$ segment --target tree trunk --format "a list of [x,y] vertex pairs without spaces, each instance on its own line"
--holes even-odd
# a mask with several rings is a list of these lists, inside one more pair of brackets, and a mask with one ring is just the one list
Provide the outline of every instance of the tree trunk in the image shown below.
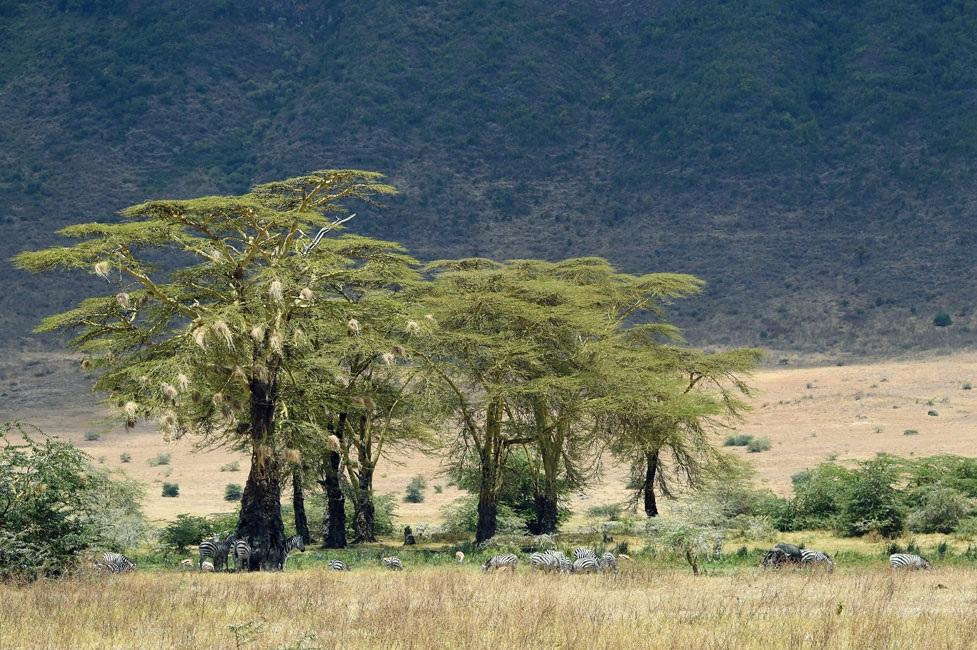
[[353,529],[354,533],[354,543],[371,542],[376,542],[375,525],[375,508],[372,491],[373,469],[362,464],[358,476],[358,483],[354,511]]
[[536,529],[535,534],[552,534],[557,532],[558,522],[558,496],[555,481],[551,481],[548,477],[544,477],[544,483],[542,492],[534,495],[534,505],[536,521],[535,526]]
[[491,538],[495,535],[497,527],[497,514],[498,510],[495,469],[492,459],[483,459],[482,463],[477,512],[478,517],[476,530],[475,543],[479,544]]
[[252,548],[248,569],[281,570],[285,559],[285,533],[281,510],[281,466],[274,450],[274,414],[277,395],[276,387],[271,383],[254,380],[251,385],[251,420],[252,448],[251,467],[243,494],[236,535],[238,539],[247,541]]
[[304,504],[303,473],[301,467],[296,467],[293,471],[292,477],[293,499],[293,507],[296,533],[300,536],[305,544],[311,543],[311,537],[306,513]]
[[654,484],[657,472],[658,460],[658,451],[646,453],[646,474],[643,488],[644,504],[644,508],[647,518],[659,516],[654,489]]
[[[337,451],[331,451],[327,453],[323,472],[324,476],[320,483],[324,489],[325,505],[323,523],[323,548],[347,548],[346,534],[345,497],[342,490],[340,469],[341,457]],[[341,445],[346,423],[347,414],[341,413],[338,418],[338,423],[332,431]]]

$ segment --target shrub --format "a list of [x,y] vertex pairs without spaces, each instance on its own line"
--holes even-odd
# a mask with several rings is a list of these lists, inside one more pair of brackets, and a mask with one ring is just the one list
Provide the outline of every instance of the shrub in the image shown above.
[[793,499],[794,525],[796,529],[822,529],[835,527],[836,519],[842,511],[855,476],[852,470],[830,463],[825,463],[813,468],[798,473],[791,477],[796,497]]
[[159,534],[160,543],[178,552],[184,552],[185,549],[197,546],[202,540],[211,535],[214,531],[212,524],[204,517],[188,514],[179,514],[174,521],[166,525]]
[[769,450],[772,446],[770,440],[764,437],[765,438],[755,438],[751,440],[747,446],[747,451],[751,453],[757,453]]
[[688,563],[694,575],[699,575],[701,563],[709,557],[715,556],[717,549],[721,549],[725,536],[722,514],[701,501],[691,500],[680,504],[669,515],[649,519],[647,525],[649,540],[652,547],[680,556]]
[[948,533],[954,531],[961,522],[971,511],[971,504],[965,496],[950,488],[939,486],[933,486],[925,489],[921,497],[921,503],[911,514],[907,520],[908,527],[912,532],[927,533]]
[[226,501],[240,501],[242,494],[242,487],[238,484],[230,483],[225,486],[224,499]]
[[743,434],[730,434],[724,441],[724,446],[748,446],[753,439],[753,435]]
[[169,465],[171,460],[171,454],[167,453],[161,453],[148,460],[149,465],[154,467],[164,465]]
[[420,503],[424,501],[424,496],[423,491],[426,487],[426,481],[422,475],[416,475],[410,481],[406,488],[404,499],[405,502],[414,503]]
[[92,431],[88,431],[84,433],[84,441],[96,441],[100,440],[101,436],[99,432]]
[[[477,525],[477,496],[472,496],[458,498],[441,508],[446,533],[459,536],[474,533]],[[498,505],[497,524],[497,534],[512,535],[526,534],[527,530],[524,520],[510,507],[501,503]]]
[[435,493],[440,495],[443,491],[443,487],[439,484],[435,484],[433,487]]
[[937,411],[935,410],[929,410],[927,413],[928,416],[932,416],[935,417],[939,415]]
[[941,327],[946,327],[952,325],[952,320],[950,316],[947,312],[940,312],[934,317],[933,322],[934,326]]
[[914,429],[908,429],[903,432],[904,437],[905,436],[912,436],[919,435],[919,431]]
[[842,534],[850,536],[859,536],[871,533],[876,533],[884,537],[894,537],[903,530],[903,513],[898,504],[898,494],[893,485],[896,478],[894,468],[890,460],[884,457],[864,464],[856,474],[847,500],[838,519],[838,529]]
[[162,497],[172,497],[174,498],[179,496],[179,485],[175,483],[164,482],[162,489]]
[[4,502],[0,525],[0,579],[25,581],[62,575],[71,569],[82,554],[97,548],[123,549],[139,542],[146,533],[146,525],[139,508],[142,496],[141,487],[135,482],[116,479],[108,471],[95,467],[88,456],[66,441],[35,432],[28,435],[21,427],[0,424],[0,502]]
[[123,452],[120,456],[120,462],[123,463],[130,463],[132,458],[130,453],[126,452]]
[[622,512],[622,505],[614,503],[594,506],[588,508],[587,513],[588,517],[608,521],[616,521],[620,519]]
[[221,466],[220,469],[221,472],[236,472],[240,470],[240,464],[237,460],[232,462],[228,463]]
[[965,382],[962,386],[962,390],[972,390],[972,384],[969,382]]

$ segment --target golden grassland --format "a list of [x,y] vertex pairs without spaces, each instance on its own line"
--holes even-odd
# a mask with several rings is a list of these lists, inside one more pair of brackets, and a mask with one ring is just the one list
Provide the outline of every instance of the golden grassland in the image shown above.
[[514,575],[487,575],[472,566],[406,569],[402,574],[363,569],[343,574],[314,569],[289,573],[226,575],[167,572],[81,578],[20,587],[0,586],[0,648],[697,648],[977,648],[977,569],[958,568],[903,574],[880,568],[839,569],[835,574],[738,570],[728,574],[693,577],[688,572],[642,565],[625,566],[619,575],[567,576],[532,574],[524,567]]
[[[796,472],[834,457],[841,462],[869,458],[882,451],[906,456],[954,453],[974,456],[977,445],[977,390],[963,390],[965,383],[977,383],[977,352],[960,352],[955,354],[840,366],[782,367],[759,369],[750,380],[756,392],[752,410],[738,427],[741,432],[771,439],[772,449],[762,453],[747,453],[743,448],[725,448],[745,458],[756,468],[758,480],[784,495],[790,491],[790,477]],[[13,390],[8,384],[16,381],[19,392],[0,402],[0,421],[19,419],[35,423],[45,431],[64,436],[109,467],[122,469],[148,486],[145,509],[151,520],[166,521],[183,512],[202,514],[232,510],[222,498],[226,483],[245,483],[248,457],[224,450],[197,452],[189,439],[168,443],[148,424],[126,433],[91,394],[75,363],[49,353],[36,353],[2,364],[1,390]],[[401,494],[412,476],[421,473],[429,482],[424,503],[399,503],[397,516],[401,524],[433,523],[440,519],[440,508],[462,494],[441,475],[440,459],[415,455],[398,464],[383,462],[376,478],[377,492]],[[624,501],[626,468],[610,461],[599,484],[573,498],[574,524],[580,523],[588,506]],[[162,481],[180,484],[179,498],[162,498]],[[170,465],[151,467],[147,461],[161,452],[173,455]],[[236,459],[242,468],[236,472],[221,472],[219,467]],[[100,440],[84,440],[87,430],[101,433]],[[120,463],[123,451],[132,455],[131,463]],[[904,435],[905,430],[916,430],[918,435]],[[441,485],[440,494],[432,486]]]

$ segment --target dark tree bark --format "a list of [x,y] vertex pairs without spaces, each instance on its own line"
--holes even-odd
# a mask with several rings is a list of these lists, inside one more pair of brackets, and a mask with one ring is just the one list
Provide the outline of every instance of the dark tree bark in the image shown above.
[[249,570],[282,570],[285,558],[285,533],[281,510],[281,464],[274,451],[273,441],[275,424],[274,419],[277,390],[272,383],[255,380],[251,384],[251,423],[252,445],[251,468],[243,494],[236,536],[248,542],[252,550],[249,565]]
[[544,478],[543,490],[534,496],[535,522],[534,528],[535,528],[534,534],[551,534],[557,532],[558,524],[558,496],[556,486],[548,480]]
[[[345,497],[342,490],[340,469],[341,457],[337,451],[329,451],[327,455],[323,470],[324,478],[320,482],[324,489],[325,502],[323,526],[323,548],[347,548],[346,532]],[[332,432],[341,442],[346,420],[346,413],[339,415],[338,424]]]
[[292,479],[293,507],[296,533],[300,536],[305,544],[311,543],[311,536],[304,504],[303,472],[301,467],[297,467],[293,470]]
[[475,543],[479,544],[493,537],[497,529],[498,496],[495,488],[496,480],[494,460],[485,458],[482,462],[477,511],[477,522]]
[[644,508],[647,518],[659,516],[654,489],[654,484],[658,467],[658,451],[646,453],[646,473],[643,486]]
[[373,468],[366,465],[361,464],[358,476],[358,484],[355,496],[353,529],[354,533],[354,543],[371,542],[376,542],[375,525],[375,506],[373,500],[372,482],[373,478]]

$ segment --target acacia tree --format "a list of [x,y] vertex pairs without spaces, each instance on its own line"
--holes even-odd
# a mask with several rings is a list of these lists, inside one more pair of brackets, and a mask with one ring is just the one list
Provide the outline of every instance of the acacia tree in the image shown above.
[[243,196],[151,201],[122,210],[123,222],[78,224],[61,230],[63,236],[83,240],[73,245],[20,254],[15,264],[34,272],[62,269],[92,271],[111,285],[110,294],[84,300],[73,310],[44,319],[38,331],[72,330],[78,333],[71,343],[86,354],[86,365],[96,372],[95,389],[106,392],[131,425],[140,414],[157,419],[166,438],[190,434],[200,435],[202,444],[249,449],[251,467],[241,504],[237,535],[252,544],[251,568],[280,569],[284,562],[284,528],[280,510],[281,486],[288,469],[284,457],[289,442],[277,433],[277,421],[303,416],[287,412],[281,398],[293,368],[310,356],[317,338],[330,335],[339,301],[330,300],[330,279],[352,267],[370,265],[372,250],[361,237],[346,242],[345,249],[318,243],[306,234],[329,228],[335,215],[343,213],[343,202],[393,192],[375,173],[351,170],[323,170],[301,177],[259,185]]

